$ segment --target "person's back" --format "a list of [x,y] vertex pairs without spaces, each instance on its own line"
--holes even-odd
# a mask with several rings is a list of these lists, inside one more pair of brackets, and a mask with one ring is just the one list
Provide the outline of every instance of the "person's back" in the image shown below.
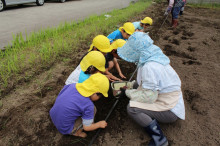
[[63,134],[67,134],[71,133],[72,129],[73,129],[75,120],[79,117],[81,117],[84,119],[92,119],[94,114],[94,105],[90,98],[84,97],[78,92],[76,88],[76,84],[72,84],[68,85],[65,85],[63,89],[58,96],[54,105],[50,111],[50,115],[53,122],[57,129]]
[[142,77],[142,84],[143,88],[150,89],[154,90],[154,91],[158,90],[160,94],[161,93],[166,93],[181,90],[181,82],[179,77],[175,71],[169,64],[167,65],[163,65],[159,63],[155,62],[151,61],[153,62],[148,62],[144,64],[144,66],[140,68],[141,72],[138,72],[139,74],[144,73],[146,74],[144,76],[138,75],[138,77]]
[[93,102],[98,100],[102,97],[108,97],[109,83],[109,81],[106,76],[102,74],[97,72],[89,77],[89,78],[82,83],[79,83],[67,85],[66,84],[59,94],[53,106],[50,111],[50,116],[52,120],[52,121],[60,133],[65,134],[82,137],[86,137],[88,135],[82,130],[88,131],[92,131],[99,128],[105,128],[107,125],[106,121],[101,121],[94,123],[95,111],[95,107],[93,103]]
[[118,28],[117,30],[116,30],[107,36],[107,37],[110,41],[111,44],[114,40],[120,39],[124,39],[122,35],[122,34]]

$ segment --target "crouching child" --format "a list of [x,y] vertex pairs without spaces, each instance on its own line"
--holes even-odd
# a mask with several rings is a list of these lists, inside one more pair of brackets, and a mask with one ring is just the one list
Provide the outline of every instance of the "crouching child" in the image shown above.
[[96,73],[96,74],[91,75],[87,80],[82,83],[75,83],[67,85],[64,86],[64,87],[59,94],[53,106],[50,111],[50,116],[52,120],[53,123],[61,134],[68,135],[72,135],[81,137],[85,137],[87,136],[85,132],[83,132],[83,130],[87,131],[91,131],[95,130],[99,128],[105,128],[107,125],[106,121],[100,121],[94,124],[94,120],[96,109],[93,103],[93,102],[98,100],[103,96],[108,97],[109,83],[109,81],[106,76],[100,73]]

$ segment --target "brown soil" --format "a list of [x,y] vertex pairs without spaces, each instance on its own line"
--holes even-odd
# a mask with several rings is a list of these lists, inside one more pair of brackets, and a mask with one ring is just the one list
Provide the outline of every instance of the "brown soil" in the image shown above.
[[[165,23],[159,31],[158,31],[164,19],[163,12],[165,3],[153,5],[142,14],[128,21],[136,21],[141,19],[146,16],[151,16],[154,20],[154,25],[149,30],[151,37],[155,40],[155,44],[161,47],[165,54],[169,56],[171,60],[171,64],[179,75],[182,81],[182,89],[184,96],[186,111],[186,121],[179,120],[173,124],[161,124],[162,129],[169,141],[170,145],[220,145],[220,120],[219,116],[220,106],[219,90],[220,86],[220,68],[219,64],[220,54],[220,10],[203,9],[186,7],[184,14],[179,20],[179,26],[175,29],[170,28],[170,17]],[[70,136],[62,136],[56,129],[52,123],[48,114],[59,92],[62,88],[67,77],[76,66],[80,57],[88,48],[88,46],[77,54],[76,59],[68,63],[62,63],[56,64],[48,70],[36,76],[27,83],[23,83],[4,97],[2,100],[3,105],[0,111],[0,145],[78,145],[87,145],[96,132],[89,132],[87,138],[83,139]],[[108,121],[108,127],[101,132],[95,143],[97,145],[129,145],[133,146],[140,145],[146,145],[150,139],[143,129],[134,123],[128,116],[126,112],[127,99],[122,99],[118,104]],[[106,99],[103,99],[95,103],[97,107],[98,111],[96,116],[97,120],[103,120],[111,107],[115,101],[112,96]],[[121,67],[126,76],[130,76],[135,66],[120,60]]]

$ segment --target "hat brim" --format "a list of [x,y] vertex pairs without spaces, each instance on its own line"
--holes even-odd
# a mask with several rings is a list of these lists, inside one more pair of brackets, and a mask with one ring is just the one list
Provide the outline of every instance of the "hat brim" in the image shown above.
[[141,23],[146,24],[152,25],[153,24],[146,21],[142,20],[141,19]]
[[127,34],[132,35],[134,33],[129,32],[124,29],[124,27],[120,27],[119,30],[121,31],[123,28],[124,30]]
[[93,42],[90,46],[90,50],[89,48],[88,52],[92,51],[93,47],[94,47]]
[[[113,49],[111,46],[109,48],[104,50],[104,51],[99,49],[100,52],[107,53],[111,52]],[[92,50],[94,46],[92,43],[90,46],[90,50],[89,48],[88,52],[92,51]],[[98,48],[97,47],[97,49],[98,49]]]
[[[90,65],[91,64],[85,63],[87,62],[81,63],[80,61],[80,67],[83,72],[85,72],[88,68]],[[106,71],[105,67],[96,67],[99,71],[104,72]]]

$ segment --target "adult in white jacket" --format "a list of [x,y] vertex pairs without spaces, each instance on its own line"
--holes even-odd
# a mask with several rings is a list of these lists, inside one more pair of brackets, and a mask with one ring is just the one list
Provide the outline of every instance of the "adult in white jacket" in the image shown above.
[[181,82],[178,75],[175,71],[170,65],[170,61],[168,57],[163,53],[159,47],[153,44],[153,40],[146,33],[140,32],[135,32],[128,40],[124,46],[118,49],[118,55],[123,59],[129,62],[138,63],[137,81],[139,86],[138,89],[121,89],[128,98],[130,98],[130,101],[127,107],[127,111],[130,117],[136,121],[139,125],[143,127],[146,131],[152,138],[149,145],[159,146],[164,145],[168,145],[168,142],[166,138],[163,134],[157,122],[166,123],[170,123],[174,122],[178,119],[185,120],[185,110],[183,98],[181,90]]

